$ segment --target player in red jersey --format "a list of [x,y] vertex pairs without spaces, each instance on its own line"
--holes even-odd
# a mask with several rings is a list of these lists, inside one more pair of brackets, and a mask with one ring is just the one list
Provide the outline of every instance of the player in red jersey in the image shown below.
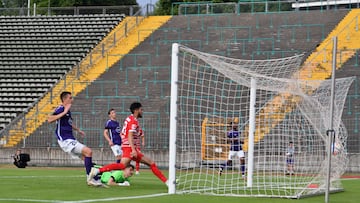
[[118,170],[122,170],[126,166],[130,164],[131,160],[140,162],[146,164],[159,179],[167,185],[168,185],[167,179],[158,168],[153,160],[143,154],[136,148],[135,141],[136,139],[140,139],[140,133],[139,135],[140,127],[138,122],[138,118],[142,118],[143,109],[141,103],[135,102],[130,105],[130,110],[132,114],[125,119],[121,134],[122,138],[122,147],[123,153],[122,158],[120,163],[115,163],[104,166],[100,168],[92,168],[88,178],[89,182],[97,175],[107,171]]
[[[145,145],[144,133],[142,129],[140,127],[139,134],[140,136],[138,138],[135,142],[137,144],[135,144],[138,151],[141,152],[141,148],[140,146],[144,147]],[[139,175],[140,173],[139,174],[140,166],[140,162],[138,161],[136,161],[136,167],[135,165],[136,173],[134,174]]]

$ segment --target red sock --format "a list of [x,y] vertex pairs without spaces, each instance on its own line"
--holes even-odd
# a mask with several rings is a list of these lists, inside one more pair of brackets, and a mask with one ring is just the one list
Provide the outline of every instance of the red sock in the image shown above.
[[155,163],[153,164],[151,164],[150,167],[154,175],[156,175],[161,181],[165,183],[167,180],[167,179],[158,168]]
[[104,166],[99,169],[100,174],[101,173],[114,170],[121,170],[125,168],[125,165],[121,163],[111,163],[113,164],[109,164]]
[[136,162],[136,171],[139,171],[140,165],[140,163],[138,162]]

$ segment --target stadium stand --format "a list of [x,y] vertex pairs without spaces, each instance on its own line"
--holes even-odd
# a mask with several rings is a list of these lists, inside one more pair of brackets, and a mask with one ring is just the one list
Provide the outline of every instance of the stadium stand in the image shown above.
[[0,110],[0,130],[4,128],[8,124],[18,115],[25,112],[53,86],[70,70],[80,62],[92,48],[96,46],[110,31],[124,19],[125,15],[115,14],[97,14],[95,15],[82,15],[72,16],[68,15],[50,16],[0,16],[0,73],[1,77],[0,82],[1,91]]
[[[308,56],[323,42],[340,21],[348,14],[349,10],[337,10],[335,11],[312,11],[300,12],[244,14],[239,15],[189,16],[173,16],[168,23],[156,30],[142,43],[137,46],[128,54],[118,53],[121,60],[117,62],[92,83],[87,84],[76,97],[76,101],[73,107],[76,111],[74,116],[78,123],[87,134],[87,139],[83,141],[89,146],[94,147],[103,146],[100,135],[106,110],[110,107],[119,109],[120,119],[128,113],[128,104],[135,100],[143,102],[146,106],[146,121],[152,120],[150,124],[145,124],[147,132],[156,134],[152,140],[147,140],[147,149],[157,149],[160,142],[162,149],[168,145],[167,134],[168,127],[170,83],[170,46],[172,42],[178,42],[195,49],[211,53],[219,54],[230,57],[248,59],[265,59],[283,57],[305,52]],[[40,140],[33,136],[28,137],[26,142],[30,146],[48,146],[48,142],[56,146],[55,139],[48,133],[53,130],[51,126],[44,124],[34,131],[33,135],[47,135]],[[82,46],[73,46],[68,44],[69,48],[81,53]],[[132,41],[121,41],[125,44],[136,44],[138,37]],[[136,35],[146,31],[147,27],[140,27]],[[40,42],[28,48],[33,51],[35,46],[39,46]],[[4,116],[6,112],[0,111]],[[46,49],[52,48],[46,45]],[[353,58],[352,63],[356,63]],[[107,85],[106,81],[110,81]]]
[[[308,54],[316,48],[316,43],[319,45],[349,11],[336,11],[322,12],[310,11],[308,12],[295,12],[275,14],[254,14],[207,16],[174,16],[164,25],[155,31],[142,43],[137,46],[128,54],[123,57],[103,74],[99,78],[76,96],[76,101],[73,108],[79,113],[74,120],[78,120],[78,124],[87,134],[87,139],[83,141],[89,146],[94,147],[103,146],[100,134],[106,113],[105,109],[110,107],[118,109],[119,119],[128,114],[128,104],[135,100],[143,102],[146,106],[145,120],[151,123],[144,122],[146,131],[155,135],[151,140],[146,140],[147,149],[167,148],[168,144],[167,133],[168,128],[170,81],[170,48],[172,42],[178,42],[195,49],[211,53],[220,53],[229,57],[251,59],[263,59],[290,56],[296,53],[306,52]],[[51,135],[45,135],[41,141],[31,136],[27,138],[27,145],[46,146],[48,142],[56,145]],[[33,133],[37,135],[43,132],[49,132],[49,125],[43,125]],[[119,88],[113,88],[109,85],[105,85],[105,81],[117,81],[115,86]],[[316,19],[318,26],[313,31],[309,31]],[[284,29],[285,24],[288,28],[290,24],[294,26],[288,29]],[[143,26],[140,30],[147,30]],[[132,40],[126,43],[133,44]]]
[[[155,30],[169,19],[169,16],[155,17],[157,16],[150,17],[144,20],[144,17],[135,17],[128,17],[123,20],[121,24],[117,26],[98,44],[91,51],[81,62],[76,69],[69,70],[65,76],[57,83],[52,87],[51,91],[47,92],[34,107],[30,109],[28,113],[20,119],[8,129],[6,131],[0,141],[6,147],[14,146],[26,137],[31,135],[37,128],[45,122],[47,116],[55,107],[60,102],[57,93],[58,94],[65,89],[69,90],[75,95],[87,88],[85,87],[97,79],[100,75],[108,70],[108,66],[110,66],[140,43]],[[110,50],[106,55],[117,55],[120,57],[110,58],[105,57],[105,50]],[[140,30],[136,26],[140,22],[145,30]],[[93,130],[89,128],[89,131],[98,132],[98,129]],[[118,43],[114,45],[114,39],[117,39]],[[133,43],[127,43],[126,38]],[[120,98],[134,98],[125,96],[124,96]],[[53,94],[57,96],[53,98]],[[73,115],[77,115],[76,111]],[[89,137],[89,140],[94,140]],[[107,96],[104,97],[111,98]]]

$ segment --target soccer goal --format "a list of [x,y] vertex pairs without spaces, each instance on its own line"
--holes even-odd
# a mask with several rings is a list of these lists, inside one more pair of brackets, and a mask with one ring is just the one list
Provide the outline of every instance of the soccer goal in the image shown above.
[[[216,195],[297,198],[310,195],[321,194],[325,192],[327,149],[327,131],[329,127],[331,80],[309,81],[299,79],[302,54],[285,58],[265,60],[248,60],[234,59],[197,51],[178,44],[173,44],[172,61],[172,73],[170,125],[169,180],[175,184],[170,184],[169,193],[199,193]],[[332,153],[330,192],[341,191],[342,186],[339,178],[344,172],[347,163],[346,150],[347,132],[341,120],[342,111],[348,90],[353,78],[336,79],[336,93],[334,99],[333,127],[335,134],[336,153]],[[239,158],[232,159],[232,164],[227,164],[220,176],[218,168],[228,161],[230,145],[227,133],[234,124],[238,128],[245,153],[245,161],[246,177],[242,175]],[[287,152],[290,142],[294,148],[291,158]]]

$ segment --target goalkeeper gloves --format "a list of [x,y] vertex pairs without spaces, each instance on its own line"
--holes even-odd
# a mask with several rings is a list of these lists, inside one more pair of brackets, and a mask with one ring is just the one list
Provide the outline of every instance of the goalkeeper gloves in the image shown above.
[[124,183],[118,183],[119,186],[130,186],[130,183],[127,181],[122,182]]

